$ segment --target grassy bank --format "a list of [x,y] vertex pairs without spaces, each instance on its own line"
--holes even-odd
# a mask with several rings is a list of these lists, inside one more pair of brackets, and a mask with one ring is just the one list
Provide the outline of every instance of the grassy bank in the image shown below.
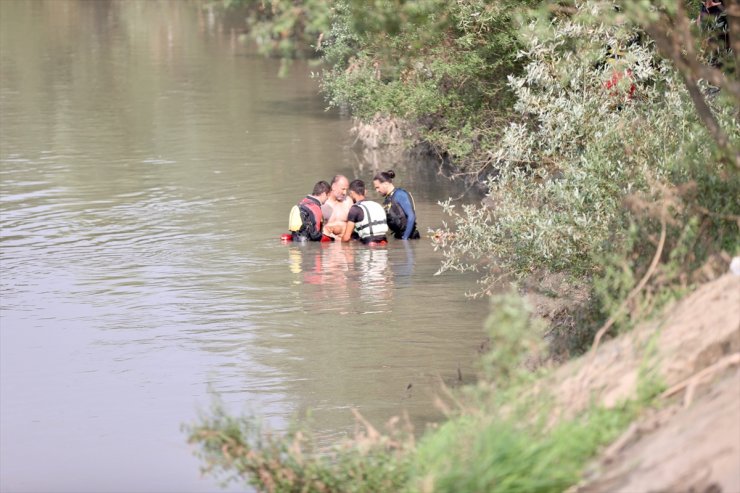
[[495,298],[487,328],[492,350],[483,356],[480,384],[440,399],[451,419],[418,443],[401,427],[383,435],[367,424],[363,434],[330,450],[318,450],[305,430],[277,437],[266,436],[252,420],[227,417],[218,409],[188,430],[207,464],[217,472],[267,491],[563,491],[580,480],[587,461],[654,403],[664,387],[652,361],[649,349],[635,362],[639,385],[615,403],[596,402],[573,413],[558,413],[557,396],[547,391],[545,366],[549,352],[540,346],[545,332],[558,335],[573,358],[613,335],[628,331],[725,270],[731,256],[740,254],[740,86],[737,81],[739,12],[697,23],[695,2],[670,1],[646,2],[567,1],[554,3],[461,1],[365,2],[347,0],[328,3],[315,24],[310,22],[314,2],[298,2],[302,29],[295,30],[280,20],[292,14],[287,2],[240,2],[264,17],[250,17],[253,27],[271,28],[265,36],[288,51],[318,32],[314,43],[328,66],[320,76],[329,104],[349,108],[355,116],[370,121],[377,115],[405,120],[417,129],[416,135],[464,172],[484,179],[489,194],[483,205],[460,207],[451,200],[441,205],[450,216],[448,225],[430,235],[445,257],[440,270],[480,271],[479,294],[491,295],[505,278],[520,288],[555,273],[587,293],[584,300],[544,328],[516,294]]
[[616,438],[654,399],[663,388],[654,367],[646,364],[640,378],[639,391],[612,406],[605,406],[598,400],[569,417],[555,418],[559,409],[554,395],[545,390],[549,372],[531,373],[524,364],[537,342],[536,333],[540,323],[515,294],[495,298],[486,328],[495,348],[485,355],[480,383],[456,394],[441,388],[439,405],[449,413],[449,420],[417,443],[401,421],[395,421],[383,434],[357,414],[358,423],[365,427],[358,435],[329,449],[321,449],[314,443],[308,430],[297,428],[284,435],[275,436],[265,432],[252,417],[229,417],[217,407],[200,422],[187,427],[191,442],[199,446],[200,454],[209,471],[225,480],[251,484],[260,491],[357,492],[439,491],[459,492],[558,492],[579,481],[584,465],[604,446]]
[[[730,491],[739,471],[714,466],[714,461],[740,460],[740,446],[726,426],[737,412],[737,374],[722,391],[732,402],[714,408],[704,421],[726,423],[721,427],[701,431],[701,448],[691,421],[696,419],[691,403],[702,409],[719,398],[717,393],[699,389],[740,363],[740,319],[735,309],[740,300],[740,277],[728,273],[702,287],[652,321],[560,367],[531,370],[529,361],[538,343],[542,323],[515,294],[494,297],[491,314],[485,325],[490,338],[509,350],[493,350],[485,355],[479,382],[456,392],[440,387],[438,405],[448,413],[448,421],[423,435],[417,443],[402,419],[391,420],[383,434],[356,413],[362,432],[330,447],[317,445],[307,428],[295,428],[284,434],[274,435],[261,428],[255,418],[227,416],[217,407],[186,429],[209,472],[226,480],[254,486],[258,491],[353,492],[445,491],[456,492],[521,492],[612,491],[615,486],[603,473],[611,473],[610,465],[624,448],[676,416],[680,423],[672,431],[685,446],[677,455],[675,447],[663,445],[659,456],[649,447],[623,460],[640,471],[648,471],[640,463],[668,464],[667,468],[649,475],[652,486],[636,486],[626,491],[675,491],[674,486],[696,491],[716,480],[719,489]],[[693,444],[700,453],[692,460],[682,460],[684,477],[675,475],[676,458],[693,455]],[[588,479],[601,487],[568,490],[583,482],[589,466]],[[601,467],[593,458],[603,453]],[[705,442],[704,433],[712,434]]]

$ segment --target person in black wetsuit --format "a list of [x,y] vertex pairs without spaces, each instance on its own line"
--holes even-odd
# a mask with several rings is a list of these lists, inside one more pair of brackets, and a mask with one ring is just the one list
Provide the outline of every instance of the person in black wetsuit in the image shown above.
[[373,180],[373,184],[376,191],[385,197],[383,206],[386,211],[388,226],[393,233],[395,238],[404,240],[411,239],[419,239],[420,235],[417,227],[414,200],[410,193],[404,189],[395,187],[392,182],[396,174],[392,169],[376,174]]

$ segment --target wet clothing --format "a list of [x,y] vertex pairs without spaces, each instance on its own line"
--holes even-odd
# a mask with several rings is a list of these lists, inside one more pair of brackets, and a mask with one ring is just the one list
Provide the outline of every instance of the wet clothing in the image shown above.
[[360,240],[364,243],[380,242],[385,241],[388,228],[385,211],[381,205],[375,202],[366,200],[362,200],[351,207],[348,216],[348,221],[354,222],[354,232]]
[[293,233],[293,241],[307,240],[314,241],[321,241],[323,236],[322,229],[322,224],[323,220],[320,201],[314,197],[309,195],[303,199],[298,204],[302,221],[302,225],[300,229]]
[[398,239],[419,239],[420,235],[417,228],[414,201],[410,193],[404,189],[400,188],[394,188],[393,192],[386,196],[383,205],[386,212],[388,225],[389,229],[394,233],[394,237]]

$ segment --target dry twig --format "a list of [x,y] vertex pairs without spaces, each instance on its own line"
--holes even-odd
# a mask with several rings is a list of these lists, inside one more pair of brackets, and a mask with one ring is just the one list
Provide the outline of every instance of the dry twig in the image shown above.
[[661,394],[661,397],[666,398],[678,393],[684,389],[687,389],[684,398],[684,407],[688,407],[691,403],[697,386],[704,380],[725,369],[733,365],[740,365],[740,351],[724,357],[720,360],[672,387]]
[[603,336],[607,333],[622,312],[632,300],[645,286],[650,278],[654,273],[658,266],[665,242],[666,236],[666,220],[664,216],[661,219],[661,230],[660,239],[654,256],[650,266],[645,274],[636,287],[631,291],[627,297],[618,308],[610,317],[607,321],[598,331],[595,336],[591,349],[592,358],[595,353]]

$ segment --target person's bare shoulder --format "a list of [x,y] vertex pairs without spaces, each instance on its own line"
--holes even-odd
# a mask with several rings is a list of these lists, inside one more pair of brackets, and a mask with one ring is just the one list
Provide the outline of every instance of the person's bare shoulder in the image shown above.
[[349,212],[350,208],[354,205],[354,201],[351,198],[347,197],[341,204],[342,208],[345,213],[345,215]]

